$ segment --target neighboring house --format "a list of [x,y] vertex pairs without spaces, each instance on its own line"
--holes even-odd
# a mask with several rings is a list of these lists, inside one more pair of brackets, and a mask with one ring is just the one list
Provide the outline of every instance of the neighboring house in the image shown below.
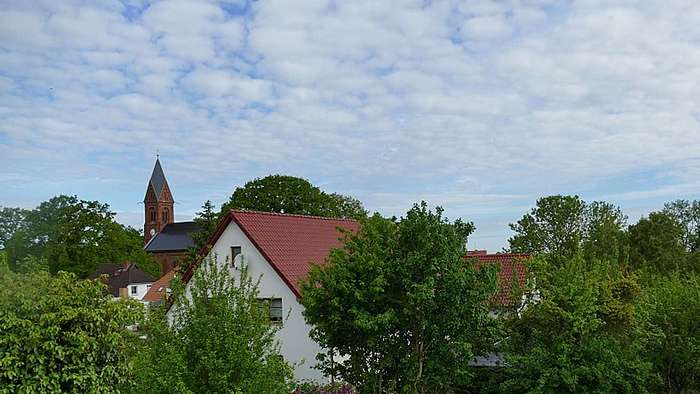
[[[218,265],[229,269],[235,275],[239,274],[243,261],[247,266],[252,278],[260,277],[259,297],[270,301],[271,321],[280,321],[281,327],[277,334],[281,348],[281,355],[288,361],[295,364],[295,378],[320,381],[324,379],[321,372],[312,368],[316,363],[316,356],[322,349],[308,336],[311,329],[302,316],[303,307],[299,303],[300,295],[299,280],[305,277],[313,263],[322,263],[332,249],[343,246],[340,240],[342,235],[338,228],[355,231],[359,228],[358,221],[296,215],[233,210],[223,220],[209,242],[212,246],[208,256],[215,256]],[[196,266],[192,266],[183,276],[183,282],[188,283]]]
[[105,283],[108,287],[109,293],[115,298],[127,296],[134,299],[141,300],[145,295],[153,282],[153,278],[131,263],[116,264],[110,263],[103,263],[96,270],[88,276],[88,279],[95,279],[104,275],[106,276]]
[[[526,278],[526,261],[531,257],[529,254],[517,253],[502,253],[490,254],[485,250],[468,251],[465,259],[477,259],[476,267],[491,264],[498,264],[500,268],[497,281],[498,288],[498,292],[492,297],[491,302],[493,308],[491,316],[495,318],[503,308],[508,308],[516,306],[516,297],[513,293],[514,288],[524,289]],[[483,357],[475,357],[470,364],[477,367],[500,367],[504,366],[504,358],[498,351]]]
[[142,301],[146,302],[150,304],[158,304],[164,301],[171,292],[170,285],[171,282],[177,273],[177,269],[172,269],[152,284],[143,298]]
[[188,248],[194,245],[191,234],[200,230],[195,222],[174,222],[174,199],[170,188],[166,179],[159,159],[157,159],[150,179],[148,183],[144,201],[144,249],[158,261],[161,267],[161,272],[167,273],[175,267],[183,259]]

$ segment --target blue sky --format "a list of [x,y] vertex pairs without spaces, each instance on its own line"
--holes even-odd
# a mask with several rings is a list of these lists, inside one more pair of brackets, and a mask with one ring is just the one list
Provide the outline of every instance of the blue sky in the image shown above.
[[369,210],[397,216],[421,199],[445,207],[447,216],[474,221],[477,229],[468,246],[496,251],[507,246],[508,224],[522,216],[540,196],[561,193],[618,203],[632,222],[671,199],[700,197],[700,1],[349,1],[140,1],[0,1],[0,205],[29,207],[63,192],[110,203],[121,222],[141,228],[143,216],[141,202],[157,151],[177,201],[176,216],[189,220],[204,200],[224,201],[234,188],[255,177],[277,172],[304,177],[328,191],[352,195],[362,200]]

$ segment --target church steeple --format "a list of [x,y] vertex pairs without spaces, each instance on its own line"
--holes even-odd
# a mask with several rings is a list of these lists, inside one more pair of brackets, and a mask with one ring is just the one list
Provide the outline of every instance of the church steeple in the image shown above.
[[147,244],[156,233],[161,231],[166,224],[174,222],[174,200],[160,163],[158,156],[151,177],[149,181],[144,199],[144,244]]

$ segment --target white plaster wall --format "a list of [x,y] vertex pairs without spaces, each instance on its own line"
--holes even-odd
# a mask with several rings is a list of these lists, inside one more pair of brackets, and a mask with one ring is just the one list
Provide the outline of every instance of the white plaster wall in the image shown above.
[[[239,269],[234,269],[231,263],[231,246],[241,246],[245,263],[248,267],[249,273],[254,280],[260,278],[259,293],[259,298],[281,298],[284,311],[285,320],[277,335],[280,344],[281,354],[285,360],[295,365],[295,377],[301,380],[326,381],[321,372],[312,368],[316,363],[316,355],[322,350],[319,345],[309,338],[310,326],[305,323],[302,313],[303,307],[299,304],[295,295],[260,252],[245,235],[236,223],[231,222],[210,251],[210,255],[215,255],[220,266],[225,265],[236,278],[240,273]],[[172,314],[168,312],[168,317],[171,322]],[[188,288],[185,294],[189,294]]]
[[[129,297],[133,299],[140,300],[144,297],[148,290],[151,283],[132,283],[127,286],[127,292]],[[137,288],[137,292],[136,294],[132,294],[131,292],[132,286],[136,286]]]

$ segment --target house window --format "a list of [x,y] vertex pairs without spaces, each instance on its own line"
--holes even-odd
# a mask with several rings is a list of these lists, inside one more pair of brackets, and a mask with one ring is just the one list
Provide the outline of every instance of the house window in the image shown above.
[[137,294],[137,286],[131,286],[131,294],[133,295]]
[[234,268],[235,268],[235,260],[237,256],[241,255],[242,251],[242,250],[241,246],[232,246],[231,249],[231,263]]
[[274,324],[282,324],[283,318],[283,313],[282,298],[266,298],[264,299],[259,299],[260,302],[268,308],[268,317],[270,322]]

